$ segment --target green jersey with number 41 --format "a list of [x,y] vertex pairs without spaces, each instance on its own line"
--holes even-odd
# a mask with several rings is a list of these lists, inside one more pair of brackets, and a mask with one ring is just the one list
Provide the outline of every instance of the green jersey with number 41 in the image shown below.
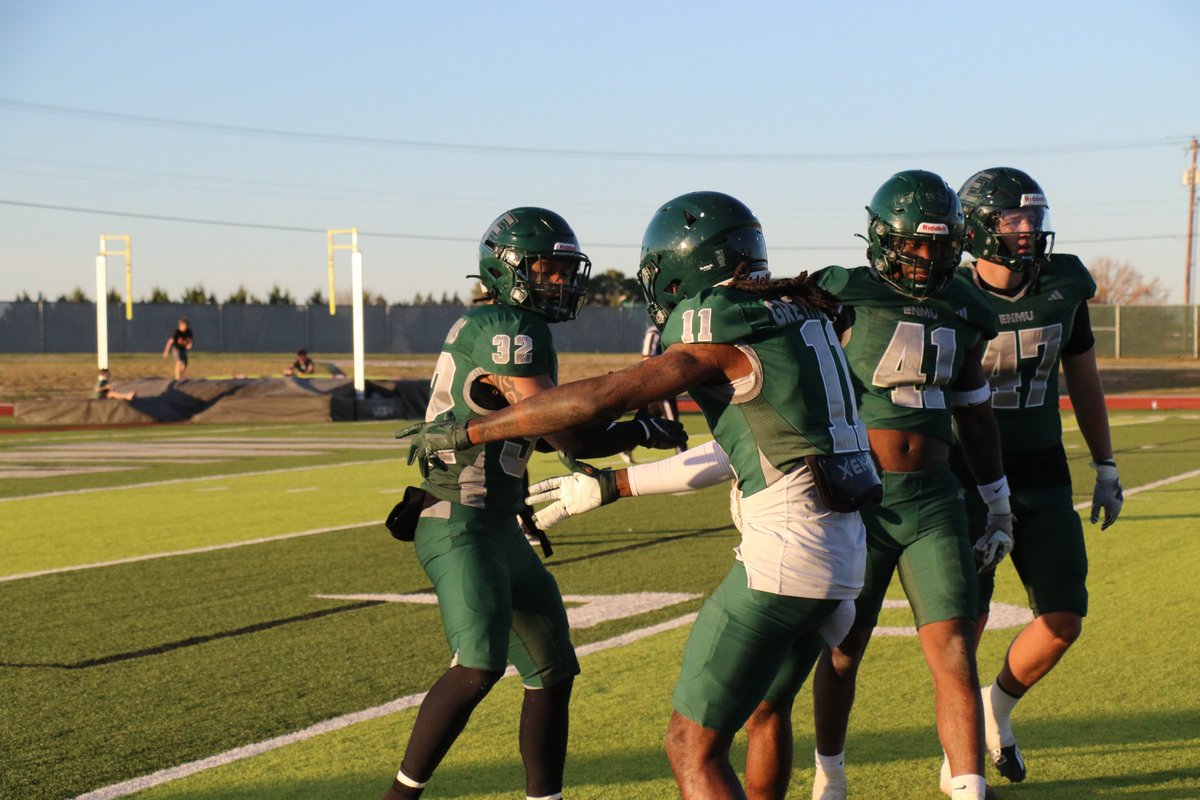
[[[1075,255],[1053,254],[1043,263],[1033,279],[1012,296],[986,290],[1000,333],[988,345],[983,358],[984,370],[992,389],[992,404],[1006,451],[1038,450],[1056,445],[1062,440],[1058,382],[1060,358],[1064,352],[1071,353],[1075,323],[1079,307],[1096,294],[1096,285],[1089,272]],[[961,268],[960,275],[983,290],[987,289],[972,266]],[[1080,330],[1080,347],[1085,350],[1091,347],[1090,330]]]
[[[557,383],[557,358],[549,328],[543,317],[523,309],[502,305],[481,305],[466,312],[450,329],[435,367],[426,414],[426,422],[449,410],[461,421],[506,407],[507,403],[495,388],[479,380],[486,375],[525,377],[546,374]],[[477,445],[461,451],[439,453],[448,469],[432,471],[422,487],[438,498],[485,510],[516,513],[524,508],[524,474],[536,440],[520,439]]]
[[859,397],[861,417],[868,428],[915,432],[953,442],[950,388],[958,376],[966,351],[980,341],[996,335],[995,316],[982,292],[968,281],[956,279],[938,295],[918,300],[904,295],[879,279],[869,266],[850,269],[832,265],[815,274],[819,285],[853,310],[853,323],[845,349]]
[[805,455],[862,452],[869,448],[864,427],[858,417],[848,368],[830,319],[822,312],[784,296],[760,294],[717,285],[682,301],[672,311],[661,336],[664,350],[675,344],[727,344],[737,346],[749,359],[753,367],[751,374],[730,384],[710,385],[691,390],[717,441],[730,458],[743,497],[761,491],[800,465]]

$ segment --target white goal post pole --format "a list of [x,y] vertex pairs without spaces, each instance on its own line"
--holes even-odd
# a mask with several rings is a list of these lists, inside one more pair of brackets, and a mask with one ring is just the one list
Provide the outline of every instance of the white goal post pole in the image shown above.
[[362,253],[356,249],[352,253],[352,309],[354,386],[357,398],[362,399],[365,395],[364,346],[364,321],[363,298]]
[[97,357],[98,369],[108,369],[107,301],[107,290],[106,257],[103,253],[104,245],[103,237],[101,237],[101,254],[96,256],[96,320],[97,342]]

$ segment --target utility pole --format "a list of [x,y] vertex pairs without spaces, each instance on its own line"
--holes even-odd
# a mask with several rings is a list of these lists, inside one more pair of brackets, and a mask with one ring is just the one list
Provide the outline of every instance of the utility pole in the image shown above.
[[1197,137],[1193,137],[1190,144],[1191,164],[1189,169],[1184,176],[1184,185],[1189,187],[1189,205],[1187,231],[1185,280],[1185,289],[1184,296],[1186,305],[1192,305],[1192,281],[1194,238],[1194,229],[1197,177],[1197,152],[1200,147]]

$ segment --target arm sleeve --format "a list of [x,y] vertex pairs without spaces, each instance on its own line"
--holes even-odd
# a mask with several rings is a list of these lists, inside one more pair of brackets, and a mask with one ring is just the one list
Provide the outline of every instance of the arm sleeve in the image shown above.
[[1063,348],[1063,353],[1067,355],[1078,355],[1086,352],[1094,346],[1095,340],[1090,323],[1090,315],[1087,302],[1081,302],[1076,310],[1071,335]]
[[627,475],[632,496],[673,493],[709,487],[735,477],[727,453],[713,440],[671,458],[627,468]]

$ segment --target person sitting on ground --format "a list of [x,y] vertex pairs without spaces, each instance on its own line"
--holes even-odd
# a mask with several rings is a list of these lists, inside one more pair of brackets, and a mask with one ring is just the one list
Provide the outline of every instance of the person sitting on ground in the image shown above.
[[314,374],[316,365],[309,357],[305,349],[299,349],[296,354],[296,358],[291,366],[285,369],[283,373],[284,377],[291,377],[295,375],[310,375]]
[[105,399],[119,399],[128,401],[134,399],[136,395],[136,391],[123,392],[117,391],[111,387],[110,376],[110,370],[102,367],[99,371],[92,399],[102,400]]

